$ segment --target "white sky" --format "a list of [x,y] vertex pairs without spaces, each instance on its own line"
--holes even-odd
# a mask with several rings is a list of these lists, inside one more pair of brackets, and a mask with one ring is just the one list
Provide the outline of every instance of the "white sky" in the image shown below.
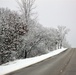
[[[76,42],[75,44],[76,38],[76,34],[75,36],[76,32],[75,34],[76,30],[76,0],[36,0],[35,5],[37,6],[36,11],[37,11],[39,16],[38,17],[39,21],[43,26],[48,27],[55,27],[55,28],[59,25],[63,25],[70,29],[71,30],[68,35],[68,38],[67,38],[70,44],[74,47],[76,47]],[[8,7],[12,9],[13,10],[18,10],[18,7],[16,2],[14,1],[16,0],[0,0],[0,7]]]

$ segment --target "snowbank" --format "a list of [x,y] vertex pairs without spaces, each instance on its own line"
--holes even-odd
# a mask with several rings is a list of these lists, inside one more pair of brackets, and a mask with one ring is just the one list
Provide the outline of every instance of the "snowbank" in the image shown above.
[[23,59],[18,60],[11,62],[5,64],[0,66],[0,75],[3,75],[14,71],[22,68],[27,67],[41,61],[53,56],[58,54],[66,50],[66,48],[61,48],[63,49],[59,49],[51,52],[50,53],[39,56],[31,58]]

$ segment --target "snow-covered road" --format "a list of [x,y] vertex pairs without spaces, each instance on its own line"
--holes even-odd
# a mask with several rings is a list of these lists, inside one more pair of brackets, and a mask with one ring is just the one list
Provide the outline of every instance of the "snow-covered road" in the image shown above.
[[10,72],[12,72],[19,69],[26,67],[27,67],[34,64],[39,62],[48,58],[56,55],[68,49],[64,48],[63,48],[61,49],[55,50],[50,52],[50,53],[39,56],[38,56],[31,58],[24,59],[16,60],[12,62],[10,62],[0,66],[0,75],[2,75],[6,74]]

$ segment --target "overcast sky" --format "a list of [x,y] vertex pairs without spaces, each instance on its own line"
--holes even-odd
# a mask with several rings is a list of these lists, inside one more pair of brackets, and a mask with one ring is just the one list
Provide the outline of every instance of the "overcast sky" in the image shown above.
[[[68,35],[67,39],[69,42],[73,47],[76,47],[76,0],[36,0],[35,5],[37,6],[36,10],[38,13],[38,19],[41,24],[46,27],[55,27],[55,29],[58,25],[62,25],[65,26],[70,29],[70,31]],[[0,0],[0,7],[7,7],[13,10],[18,10],[18,6],[16,2],[14,1],[16,0]]]

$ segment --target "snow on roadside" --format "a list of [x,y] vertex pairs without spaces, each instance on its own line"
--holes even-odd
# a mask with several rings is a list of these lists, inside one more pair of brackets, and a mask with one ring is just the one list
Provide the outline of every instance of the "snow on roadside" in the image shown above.
[[12,62],[10,62],[0,66],[0,75],[3,75],[14,71],[22,68],[27,67],[34,64],[39,62],[48,58],[56,55],[68,49],[64,48],[63,48],[61,49],[55,50],[50,52],[50,53],[39,56],[38,56],[31,58],[24,59],[16,60]]

